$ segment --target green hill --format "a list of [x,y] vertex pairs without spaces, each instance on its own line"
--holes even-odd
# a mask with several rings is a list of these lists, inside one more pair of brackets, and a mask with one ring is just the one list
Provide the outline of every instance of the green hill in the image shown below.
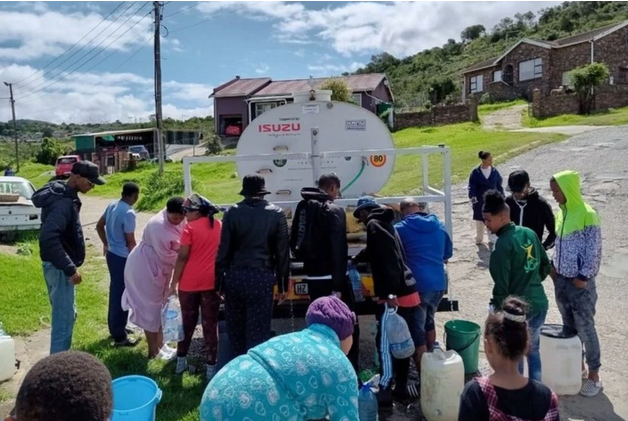
[[522,38],[552,40],[588,31],[599,27],[628,19],[628,2],[603,2],[586,1],[582,2],[565,2],[557,6],[504,18],[493,28],[485,28],[481,25],[473,25],[461,32],[461,40],[450,39],[441,47],[435,47],[401,59],[385,53],[372,56],[370,63],[355,72],[357,74],[379,72],[385,72],[389,77],[398,108],[408,108],[423,107],[428,103],[434,104],[457,101],[460,97],[460,81],[459,72],[473,64],[499,55]]

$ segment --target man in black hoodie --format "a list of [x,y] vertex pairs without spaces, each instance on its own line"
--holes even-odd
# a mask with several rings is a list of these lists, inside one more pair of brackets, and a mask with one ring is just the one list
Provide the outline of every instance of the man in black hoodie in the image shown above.
[[39,241],[43,270],[52,309],[51,326],[51,341],[50,354],[70,350],[74,324],[76,318],[75,287],[83,281],[78,269],[85,260],[85,244],[79,215],[81,204],[78,193],[86,194],[96,185],[105,185],[105,180],[100,177],[98,167],[93,163],[86,160],[74,164],[69,179],[65,182],[56,181],[49,183],[33,194],[32,201],[35,206],[42,209],[42,223]]
[[[510,174],[508,180],[508,186],[511,193],[506,200],[506,202],[510,209],[510,213],[511,221],[517,225],[529,228],[535,232],[546,250],[551,249],[554,245],[556,237],[555,226],[555,220],[551,205],[542,197],[539,194],[535,188],[531,187],[529,176],[527,172],[523,170],[519,170]],[[543,236],[546,228],[548,232],[547,238],[543,242]]]
[[406,265],[402,243],[393,225],[394,211],[389,208],[381,207],[373,197],[365,196],[360,199],[353,215],[367,226],[367,246],[353,260],[357,262],[365,261],[370,264],[374,284],[375,294],[380,300],[377,314],[378,328],[376,339],[383,373],[380,382],[380,390],[378,397],[380,405],[387,406],[392,404],[391,384],[394,370],[395,384],[394,394],[400,398],[416,398],[420,395],[415,384],[408,384],[409,358],[398,360],[392,359],[388,349],[387,335],[384,328],[386,324],[387,308],[394,309],[406,322],[415,345],[424,342],[423,330],[420,326],[422,318],[420,307],[420,299],[415,279]]
[[[301,193],[303,199],[297,207],[293,221],[290,243],[293,253],[303,259],[310,302],[325,296],[334,295],[341,299],[351,311],[355,311],[355,299],[352,287],[347,275],[348,249],[346,231],[346,215],[344,209],[332,202],[339,196],[341,184],[339,177],[333,173],[321,175],[317,183],[317,188],[302,188]],[[353,335],[353,345],[348,355],[357,375],[359,368],[359,327],[356,323]],[[310,242],[307,246],[307,253],[299,249],[305,237]]]

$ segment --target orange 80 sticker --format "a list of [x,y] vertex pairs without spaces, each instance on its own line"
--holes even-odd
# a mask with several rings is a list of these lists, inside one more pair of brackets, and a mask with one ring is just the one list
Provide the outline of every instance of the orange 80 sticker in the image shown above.
[[386,164],[386,159],[387,161],[386,155],[371,155],[370,158],[370,162],[372,166],[377,167],[381,167]]

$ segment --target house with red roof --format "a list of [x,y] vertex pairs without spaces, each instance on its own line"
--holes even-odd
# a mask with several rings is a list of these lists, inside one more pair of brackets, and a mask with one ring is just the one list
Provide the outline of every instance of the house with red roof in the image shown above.
[[[267,77],[263,78],[243,78],[237,77],[215,88],[210,96],[214,101],[214,109],[215,129],[217,134],[224,137],[238,137],[249,123],[258,116],[271,109],[294,101],[293,94],[301,92],[306,92],[319,86],[329,78],[316,78],[292,80],[273,80]],[[361,74],[341,77],[348,85],[355,103],[379,115],[382,110],[382,104],[387,104],[393,102],[393,96],[388,79],[385,74]]]

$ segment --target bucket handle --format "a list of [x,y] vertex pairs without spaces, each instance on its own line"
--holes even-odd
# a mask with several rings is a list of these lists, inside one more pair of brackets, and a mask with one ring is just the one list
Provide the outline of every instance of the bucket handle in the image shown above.
[[[460,349],[452,349],[455,351],[459,354],[469,348],[476,340],[480,335],[480,333],[477,333],[470,342]],[[443,334],[443,341],[446,345],[446,337],[447,335],[446,330]]]
[[156,402],[158,405],[161,401],[163,394],[162,390],[160,389],[158,389],[156,395]]

